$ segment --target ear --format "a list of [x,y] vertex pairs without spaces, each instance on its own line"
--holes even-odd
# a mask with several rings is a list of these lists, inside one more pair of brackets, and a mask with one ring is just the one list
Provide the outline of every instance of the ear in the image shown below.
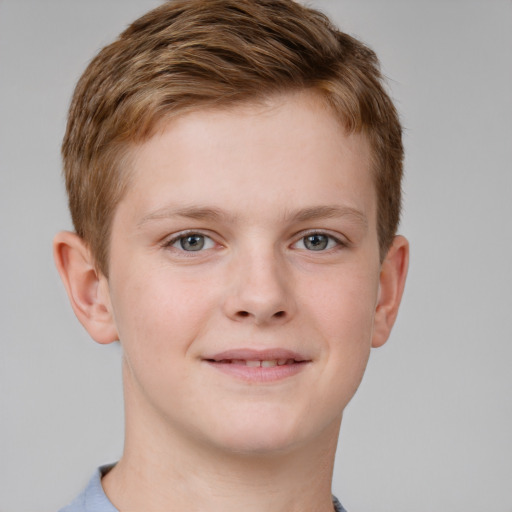
[[114,320],[110,298],[108,282],[105,276],[98,271],[91,253],[87,245],[77,234],[70,232],[60,232],[54,237],[53,250],[55,263],[68,295],[72,307],[77,318],[96,342],[106,344],[119,340]]
[[402,236],[396,236],[381,266],[379,286],[379,293],[374,322],[374,329],[372,341],[372,347],[380,347],[386,342],[388,338],[396,318],[403,293],[407,274],[409,258],[409,245],[407,240]]

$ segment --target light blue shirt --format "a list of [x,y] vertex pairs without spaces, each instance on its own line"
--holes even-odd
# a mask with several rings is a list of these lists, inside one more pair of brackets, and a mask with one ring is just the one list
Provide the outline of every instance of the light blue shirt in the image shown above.
[[[102,476],[108,472],[114,465],[108,465],[99,468],[92,477],[84,491],[72,502],[58,512],[119,512],[110,501],[102,488],[101,481]],[[333,504],[336,512],[347,512],[338,500],[333,495]]]
[[105,474],[113,467],[113,464],[99,467],[82,493],[74,499],[71,503],[60,510],[59,512],[119,512],[110,501],[106,495],[101,484],[101,477]]

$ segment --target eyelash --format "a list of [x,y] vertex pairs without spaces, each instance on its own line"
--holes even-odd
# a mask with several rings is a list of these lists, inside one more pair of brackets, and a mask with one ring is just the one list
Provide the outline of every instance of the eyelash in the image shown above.
[[[205,234],[198,231],[190,231],[180,232],[164,242],[163,245],[164,248],[172,248],[183,254],[191,255],[194,253],[199,253],[209,249],[213,249],[216,243],[211,236]],[[336,237],[328,233],[318,230],[312,230],[305,233],[301,233],[302,236],[293,243],[290,247],[309,252],[329,252],[333,250],[340,249],[348,246],[348,243],[343,241]],[[315,237],[326,237],[326,247],[315,250],[306,248],[306,239]],[[203,238],[203,244],[196,250],[186,250],[183,246],[183,240],[196,236]],[[304,247],[300,248],[296,247],[300,243],[304,243]],[[173,247],[180,242],[181,247]],[[203,245],[209,245],[206,247]]]
[[[189,253],[200,252],[207,249],[212,249],[216,243],[212,237],[198,231],[194,231],[190,231],[180,232],[164,242],[163,247],[166,248],[173,248],[177,250],[182,253]],[[177,247],[174,247],[174,245],[188,238],[195,237],[193,236],[202,237],[205,244],[211,245],[210,247],[206,247],[206,249],[202,246],[196,251],[192,250],[187,251],[183,246],[183,244],[181,248]]]
[[302,236],[295,242],[291,245],[294,246],[302,242],[303,243],[310,237],[318,236],[327,238],[327,247],[316,251],[313,249],[307,249],[306,247],[299,249],[309,252],[328,252],[334,250],[343,248],[348,247],[348,243],[341,240],[333,235],[320,230],[312,230],[305,233],[301,233]]

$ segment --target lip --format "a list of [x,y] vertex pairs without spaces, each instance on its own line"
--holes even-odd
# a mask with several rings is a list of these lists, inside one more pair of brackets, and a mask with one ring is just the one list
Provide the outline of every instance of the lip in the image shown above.
[[[260,350],[250,349],[232,349],[203,357],[202,360],[211,367],[227,375],[247,382],[258,383],[273,382],[289,378],[301,372],[311,363],[311,359],[297,352],[285,349],[277,348]],[[274,366],[246,366],[243,361],[280,361]]]

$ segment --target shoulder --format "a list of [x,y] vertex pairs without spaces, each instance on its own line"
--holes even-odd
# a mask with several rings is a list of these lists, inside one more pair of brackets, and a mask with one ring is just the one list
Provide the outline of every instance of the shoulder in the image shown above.
[[119,512],[113,505],[104,493],[101,483],[101,477],[109,471],[114,465],[107,465],[99,468],[94,474],[86,487],[81,494],[76,497],[70,504],[59,510],[59,512]]
[[335,512],[347,512],[346,510],[335,496],[333,496],[332,499],[334,507]]

